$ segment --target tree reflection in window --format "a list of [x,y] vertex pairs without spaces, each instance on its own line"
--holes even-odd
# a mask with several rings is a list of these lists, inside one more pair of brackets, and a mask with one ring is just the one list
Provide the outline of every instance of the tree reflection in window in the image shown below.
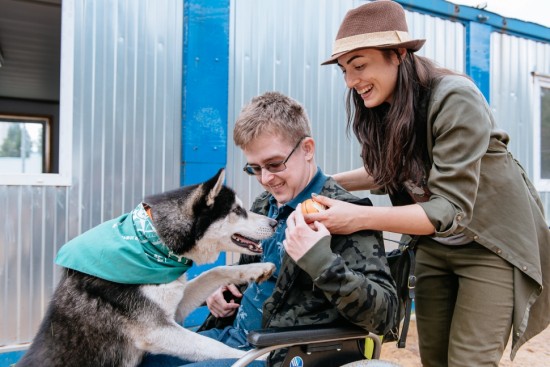
[[5,115],[0,115],[0,173],[14,174],[27,173],[31,174],[48,173],[50,168],[49,153],[49,135],[51,119],[49,117],[35,116],[27,116]]

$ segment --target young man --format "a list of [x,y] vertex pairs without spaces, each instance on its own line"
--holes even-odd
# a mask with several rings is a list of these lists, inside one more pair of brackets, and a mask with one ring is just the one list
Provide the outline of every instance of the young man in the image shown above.
[[[201,328],[202,333],[234,347],[246,350],[251,348],[246,339],[248,331],[268,327],[282,327],[298,325],[325,324],[335,322],[356,324],[375,334],[385,334],[393,325],[398,303],[394,284],[387,265],[382,238],[379,232],[361,232],[344,236],[340,235],[331,236],[326,227],[319,223],[306,224],[300,210],[300,203],[317,193],[342,200],[356,202],[358,198],[350,194],[322,172],[315,162],[315,146],[308,117],[302,106],[291,98],[275,92],[269,92],[255,98],[241,111],[234,129],[234,141],[243,151],[247,162],[243,171],[254,176],[266,191],[257,197],[250,210],[278,220],[277,232],[269,239],[262,242],[263,254],[259,256],[241,256],[240,263],[267,261],[276,264],[277,270],[270,279],[260,284],[251,284],[242,292],[233,285],[221,288],[207,299],[207,304],[212,315]],[[186,366],[229,366],[232,362],[219,360],[193,363]],[[284,358],[284,351],[276,351],[270,357],[270,365],[279,366]],[[265,363],[256,361],[254,367]]]

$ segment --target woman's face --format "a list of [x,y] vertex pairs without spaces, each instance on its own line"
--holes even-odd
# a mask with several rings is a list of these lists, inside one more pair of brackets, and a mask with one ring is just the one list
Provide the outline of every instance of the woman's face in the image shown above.
[[[338,57],[338,64],[344,73],[344,77],[347,87],[356,90],[363,100],[365,107],[372,108],[380,105],[385,102],[392,104],[393,94],[396,85],[398,72],[399,60],[395,52],[391,51],[389,61],[383,51],[375,49],[362,49],[350,52]],[[399,49],[400,55],[407,51],[403,49]]]

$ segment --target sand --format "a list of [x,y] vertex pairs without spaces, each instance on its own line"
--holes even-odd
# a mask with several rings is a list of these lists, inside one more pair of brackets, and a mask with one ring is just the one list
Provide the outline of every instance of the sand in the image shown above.
[[[499,367],[539,367],[550,366],[550,327],[529,341],[520,348],[513,362],[510,359],[510,354],[511,342],[509,342],[500,363]],[[381,359],[396,363],[403,367],[421,367],[418,346],[418,341],[415,321],[411,320],[409,332],[407,339],[407,344],[406,348],[400,349],[395,346],[395,343],[389,343],[383,344]]]

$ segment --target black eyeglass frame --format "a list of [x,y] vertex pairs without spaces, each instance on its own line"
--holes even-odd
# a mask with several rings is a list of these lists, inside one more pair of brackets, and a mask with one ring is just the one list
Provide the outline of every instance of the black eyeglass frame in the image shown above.
[[[247,163],[243,168],[243,171],[249,175],[254,176],[258,176],[262,174],[262,170],[265,169],[271,173],[278,173],[286,170],[286,162],[290,159],[292,155],[300,145],[304,139],[309,136],[302,136],[292,150],[284,160],[279,162],[270,162],[263,166],[257,165],[251,165]],[[282,165],[282,169],[273,168],[273,167]]]

